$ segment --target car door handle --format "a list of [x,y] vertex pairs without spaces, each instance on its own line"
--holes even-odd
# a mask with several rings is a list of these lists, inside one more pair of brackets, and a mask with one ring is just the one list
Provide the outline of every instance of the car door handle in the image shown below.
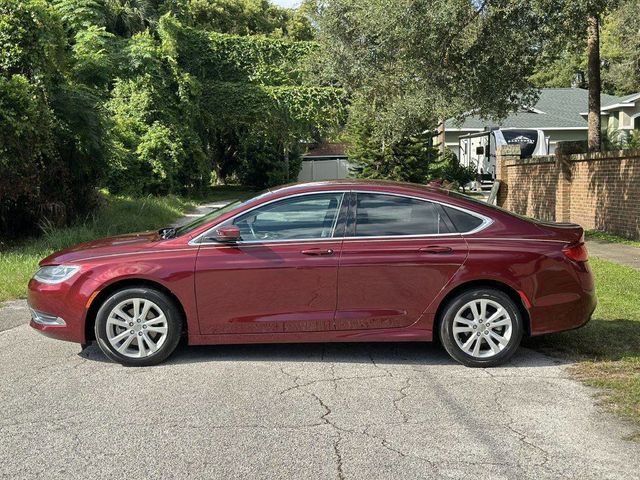
[[331,249],[326,249],[315,248],[311,249],[303,250],[300,252],[305,255],[316,256],[328,256],[333,254],[333,250]]
[[421,253],[434,254],[442,254],[451,253],[452,249],[450,247],[442,246],[426,246],[428,247],[423,247],[419,249],[420,254]]

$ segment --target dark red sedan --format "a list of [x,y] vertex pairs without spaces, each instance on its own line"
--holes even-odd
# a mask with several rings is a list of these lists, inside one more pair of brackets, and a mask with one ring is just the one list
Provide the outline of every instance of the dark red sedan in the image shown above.
[[492,366],[506,361],[515,352],[523,335],[537,335],[580,327],[588,321],[597,303],[581,226],[545,223],[524,218],[457,193],[416,185],[386,182],[336,181],[288,186],[272,190],[246,201],[234,202],[183,227],[114,237],[82,244],[48,256],[29,284],[29,302],[32,313],[31,326],[52,337],[85,344],[95,339],[107,357],[126,365],[152,365],[167,359],[184,335],[190,345],[282,342],[431,341],[436,334],[452,358],[468,366]]

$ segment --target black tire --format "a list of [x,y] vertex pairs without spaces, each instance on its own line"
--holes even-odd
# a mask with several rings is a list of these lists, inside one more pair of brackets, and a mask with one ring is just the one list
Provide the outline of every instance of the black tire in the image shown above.
[[[94,330],[97,343],[104,354],[112,360],[126,366],[150,366],[159,364],[172,354],[179,342],[182,334],[183,326],[180,311],[171,298],[162,292],[146,287],[132,287],[117,291],[104,301],[97,313]],[[149,300],[155,304],[162,312],[166,318],[167,331],[165,340],[156,351],[140,358],[131,357],[118,352],[109,340],[107,333],[107,321],[112,310],[118,305],[127,300],[136,298]]]
[[[453,359],[468,367],[493,367],[504,363],[509,360],[518,348],[524,331],[522,313],[513,300],[506,294],[500,290],[489,288],[474,288],[465,291],[456,296],[448,302],[443,312],[439,330],[441,342],[446,350]],[[474,300],[483,300],[489,300],[498,304],[505,309],[511,320],[511,335],[506,345],[497,353],[489,352],[490,348],[487,339],[478,340],[485,353],[492,356],[483,358],[475,356],[464,351],[456,341],[453,330],[455,316],[465,305]],[[462,334],[462,340],[470,339],[474,334],[482,338],[483,332],[478,335],[477,325],[470,334]],[[498,343],[490,337],[494,344]],[[497,333],[501,331],[499,326]]]

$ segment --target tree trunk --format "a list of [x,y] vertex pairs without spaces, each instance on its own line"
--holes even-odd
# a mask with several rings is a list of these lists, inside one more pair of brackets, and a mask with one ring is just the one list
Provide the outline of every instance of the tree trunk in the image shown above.
[[220,131],[216,131],[215,135],[216,139],[216,153],[215,158],[213,162],[213,168],[216,175],[216,185],[226,185],[226,173],[224,168],[225,152],[225,145],[223,137]]
[[445,144],[445,123],[446,119],[442,118],[439,119],[438,136],[438,146],[440,154],[444,154],[445,152],[446,145]]
[[589,109],[588,116],[588,150],[591,152],[598,152],[601,148],[601,103],[600,99],[601,91],[600,64],[599,37],[599,20],[597,15],[591,14],[588,18],[587,40],[588,58],[588,105]]
[[285,145],[283,149],[284,156],[285,170],[287,181],[294,180],[290,178],[290,163],[289,150],[287,146]]

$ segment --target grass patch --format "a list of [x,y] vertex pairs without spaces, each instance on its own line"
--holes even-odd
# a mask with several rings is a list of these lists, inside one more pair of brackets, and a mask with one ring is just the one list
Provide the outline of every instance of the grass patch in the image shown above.
[[83,221],[69,227],[56,229],[45,229],[42,236],[24,241],[19,244],[7,247],[0,253],[0,301],[26,297],[27,283],[37,268],[37,264],[41,259],[58,250],[78,243],[117,234],[156,229],[170,224],[193,208],[195,202],[175,196],[133,198],[105,194],[105,204],[94,214]]
[[530,339],[526,342],[527,346],[558,356],[578,361],[571,371],[585,383],[605,389],[604,401],[615,410],[640,424],[640,273],[635,269],[597,258],[591,258],[590,262],[595,276],[598,299],[598,306],[591,321],[582,329]]
[[592,239],[608,241],[608,242],[624,244],[640,248],[640,241],[634,240],[611,234],[604,232],[593,230],[589,230],[585,232],[585,237],[588,239]]
[[169,225],[201,203],[222,201],[251,196],[251,192],[246,187],[236,186],[213,187],[210,191],[195,197],[185,198],[171,195],[162,197],[139,197],[117,196],[104,193],[104,205],[93,214],[82,221],[68,227],[55,229],[45,228],[42,236],[26,240],[14,245],[0,245],[0,302],[20,298],[25,298],[27,283],[35,271],[40,260],[54,252],[78,243],[104,237],[126,233],[157,229]]

